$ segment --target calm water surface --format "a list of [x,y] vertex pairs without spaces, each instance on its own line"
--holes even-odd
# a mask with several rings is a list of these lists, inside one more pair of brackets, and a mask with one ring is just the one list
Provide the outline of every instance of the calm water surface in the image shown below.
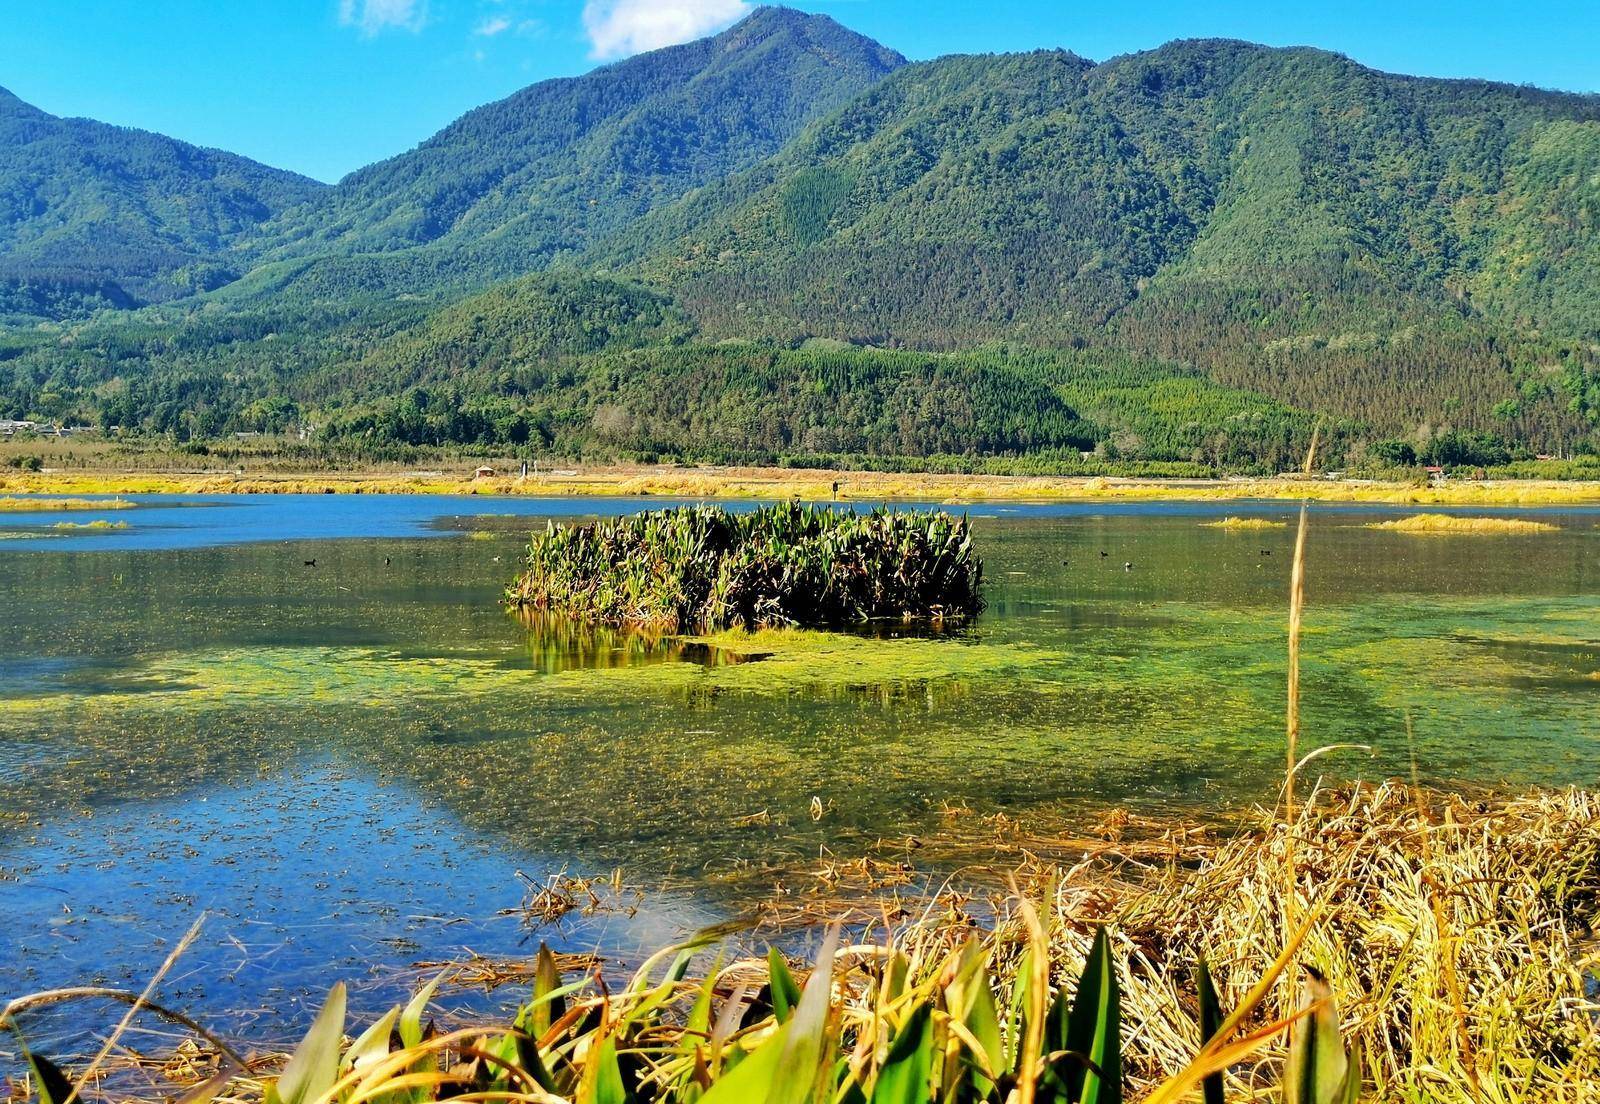
[[[1072,826],[1113,805],[1215,812],[1271,797],[1281,764],[1285,611],[1293,527],[1230,533],[1203,523],[1242,513],[1292,522],[1293,505],[1140,503],[972,508],[992,603],[974,628],[943,638],[793,636],[749,663],[711,647],[516,625],[496,607],[530,525],[554,517],[658,507],[662,500],[521,500],[427,497],[268,496],[239,498],[140,498],[135,510],[0,516],[0,998],[64,983],[139,987],[202,910],[205,933],[164,988],[168,1002],[232,1028],[313,1006],[334,976],[358,980],[357,1003],[370,1010],[412,981],[400,969],[468,954],[521,955],[538,941],[626,956],[732,914],[760,872],[915,835],[935,870],[946,804]],[[1435,782],[1594,782],[1600,763],[1600,511],[1542,511],[1562,532],[1532,536],[1422,537],[1363,529],[1394,511],[1329,506],[1312,509],[1305,678],[1307,740],[1370,746],[1322,761],[1342,776],[1380,777],[1409,772],[1408,716],[1421,772]],[[551,873],[615,869],[651,891],[633,914],[603,913],[532,933],[510,910]],[[51,528],[104,516],[129,528],[85,534]]]

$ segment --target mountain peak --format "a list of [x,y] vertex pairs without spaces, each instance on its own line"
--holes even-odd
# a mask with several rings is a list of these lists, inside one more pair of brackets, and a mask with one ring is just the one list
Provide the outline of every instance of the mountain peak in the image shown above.
[[774,36],[785,36],[799,40],[810,48],[835,49],[867,55],[886,71],[905,64],[906,60],[901,54],[841,24],[825,14],[807,12],[781,5],[763,5],[709,41],[731,51],[746,49],[760,45]]
[[26,102],[4,87],[0,85],[0,112],[10,115],[42,116],[46,113]]

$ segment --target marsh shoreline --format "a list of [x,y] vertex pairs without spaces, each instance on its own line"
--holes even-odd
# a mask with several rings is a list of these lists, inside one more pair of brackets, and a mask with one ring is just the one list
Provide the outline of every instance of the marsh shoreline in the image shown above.
[[911,501],[939,503],[1194,500],[1301,500],[1408,505],[1507,507],[1600,504],[1600,481],[1514,480],[1449,480],[1426,486],[1405,483],[1313,477],[1229,478],[1210,480],[907,473],[748,467],[688,467],[627,465],[476,475],[473,469],[398,470],[214,471],[49,470],[0,474],[0,494],[81,495],[164,494],[441,494],[516,497],[656,496],[670,498],[720,498],[821,501]]

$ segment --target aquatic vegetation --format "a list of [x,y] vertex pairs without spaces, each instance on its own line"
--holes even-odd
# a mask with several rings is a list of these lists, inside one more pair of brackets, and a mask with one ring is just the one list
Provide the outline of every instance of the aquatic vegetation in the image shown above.
[[10,495],[0,498],[0,512],[18,513],[101,510],[116,510],[133,508],[136,504],[131,501],[119,498],[107,499],[95,499],[48,497],[26,497]]
[[96,519],[98,520],[83,523],[65,522],[57,522],[51,527],[56,530],[73,531],[101,531],[124,530],[129,528],[129,524],[124,521],[113,522],[105,519]]
[[[1600,1089],[1599,1003],[1584,982],[1595,956],[1587,934],[1600,915],[1600,796],[1576,790],[1462,798],[1391,784],[1312,793],[1292,824],[1270,815],[1229,837],[1182,824],[1137,826],[1109,820],[1093,843],[1061,841],[1059,853],[1088,853],[1069,868],[1028,860],[988,921],[975,922],[971,898],[950,892],[922,902],[892,896],[877,922],[861,909],[845,940],[828,935],[806,972],[777,952],[727,961],[717,948],[728,932],[714,929],[652,955],[630,977],[604,979],[597,962],[572,975],[544,948],[504,976],[532,979],[530,996],[509,1020],[425,1029],[442,977],[347,1040],[344,986],[336,986],[294,1055],[243,1058],[190,1019],[174,1017],[197,1038],[164,1064],[151,1056],[68,1072],[33,1049],[32,1094],[57,1104],[80,1077],[92,1099],[161,1099],[206,1085],[204,1098],[254,1102],[483,1099],[573,1102],[916,1101],[930,1103],[1223,1100],[1506,1102],[1581,1101]],[[0,1020],[24,1039],[32,1009],[57,995],[13,999]],[[1293,905],[1282,872],[1291,845],[1296,873]],[[1305,965],[1304,984],[1293,985],[1291,958]]]
[[1265,530],[1287,528],[1287,522],[1264,518],[1253,517],[1228,516],[1216,521],[1204,523],[1205,527],[1234,531]]
[[[1017,678],[1039,663],[1061,663],[1066,657],[1056,650],[1023,644],[969,642],[948,638],[886,639],[809,630],[736,630],[705,636],[601,636],[605,649],[638,649],[614,662],[561,663],[547,653],[550,645],[540,637],[532,640],[539,676],[507,663],[505,655],[464,651],[423,656],[359,646],[266,646],[213,650],[160,657],[109,679],[90,696],[68,690],[0,699],[0,718],[93,712],[104,724],[140,713],[321,703],[358,707],[428,700],[496,701],[507,710],[593,700],[639,701],[696,690],[765,696],[952,680]],[[557,649],[592,647],[580,631]]]
[[1559,531],[1560,527],[1552,524],[1524,519],[1497,517],[1470,518],[1439,514],[1418,514],[1401,519],[1367,524],[1369,529],[1422,534],[1526,534]]
[[731,628],[852,625],[879,619],[964,620],[981,610],[982,565],[973,553],[968,522],[943,513],[873,511],[869,514],[785,502],[740,514],[709,506],[687,507],[560,527],[552,524],[530,542],[523,572],[506,592],[506,604],[514,610],[567,616],[583,621],[691,632]]

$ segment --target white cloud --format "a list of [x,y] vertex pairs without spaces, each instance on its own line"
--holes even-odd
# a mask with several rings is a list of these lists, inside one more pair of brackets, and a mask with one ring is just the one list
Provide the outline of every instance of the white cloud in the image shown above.
[[513,25],[510,19],[503,17],[492,17],[484,20],[475,28],[474,34],[485,37],[491,37],[496,36],[510,29]]
[[689,41],[721,28],[748,14],[755,6],[746,0],[586,0],[583,15],[584,26],[597,58],[616,58]]
[[414,32],[421,30],[427,19],[427,0],[340,0],[339,15],[340,22],[345,25],[358,27],[363,35],[372,36],[390,28],[401,29]]

